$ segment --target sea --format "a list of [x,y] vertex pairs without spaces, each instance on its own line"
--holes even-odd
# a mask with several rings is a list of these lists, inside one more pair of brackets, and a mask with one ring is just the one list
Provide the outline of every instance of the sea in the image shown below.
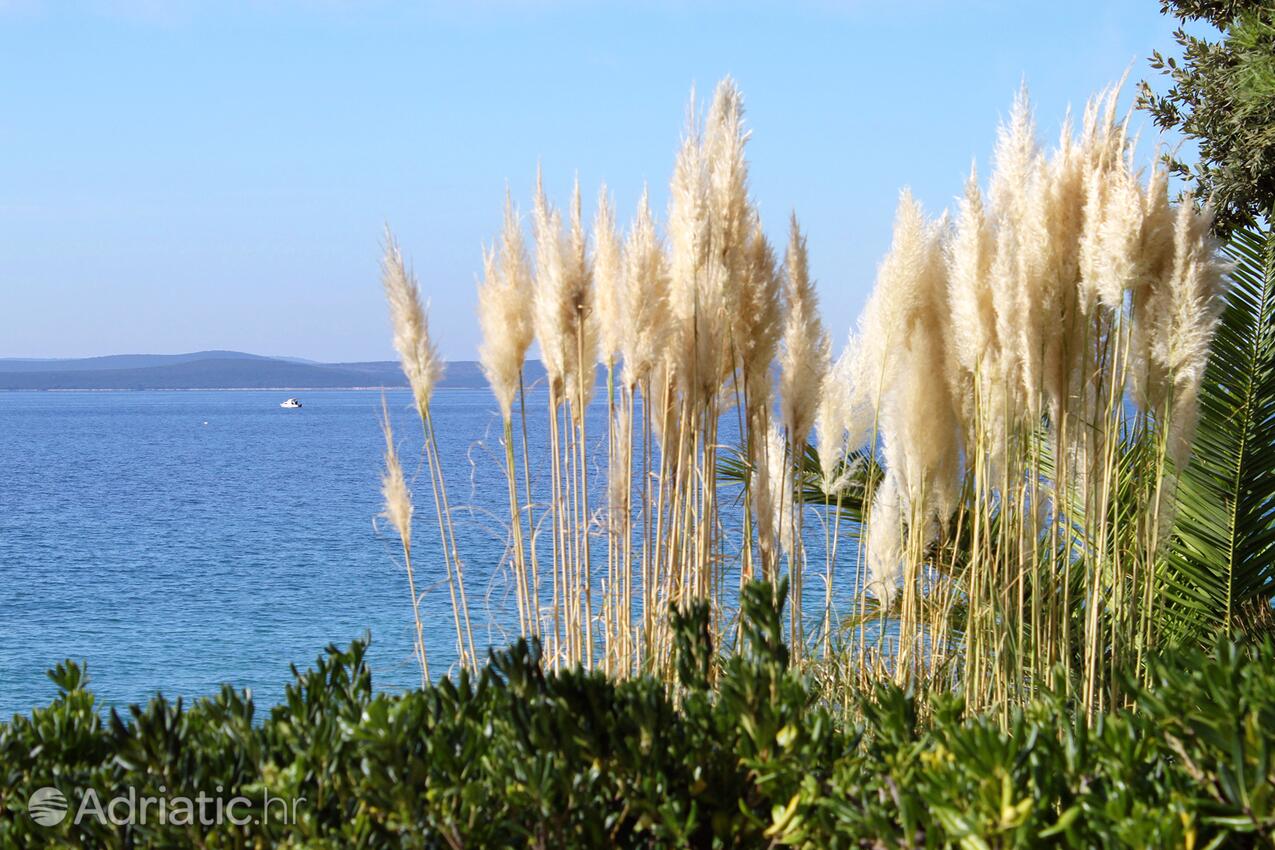
[[[379,514],[384,449],[382,410],[387,411],[416,506],[413,552],[431,671],[437,677],[456,667],[455,637],[419,420],[408,391],[77,391],[0,393],[0,720],[50,702],[58,691],[45,672],[66,658],[84,664],[102,709],[146,702],[156,694],[191,699],[215,694],[223,683],[250,691],[261,711],[281,699],[293,665],[305,669],[328,647],[367,638],[374,688],[396,692],[419,685],[410,597],[398,538]],[[500,648],[516,636],[517,615],[507,560],[508,500],[500,415],[488,390],[442,389],[433,396],[432,412],[463,562],[476,644]],[[605,402],[597,402],[588,416],[598,499],[606,463]],[[547,457],[548,422],[543,399],[528,399],[528,436],[532,459]],[[822,570],[826,533],[821,517],[807,518],[807,559]],[[807,599],[822,598],[822,584],[807,578]],[[534,464],[536,490],[544,490],[545,463]],[[290,394],[302,399],[301,410],[279,407]],[[836,588],[840,600],[856,591],[850,584]]]

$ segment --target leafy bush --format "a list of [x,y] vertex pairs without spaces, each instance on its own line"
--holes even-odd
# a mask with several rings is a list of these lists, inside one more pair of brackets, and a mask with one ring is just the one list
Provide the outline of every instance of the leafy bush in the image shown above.
[[1192,164],[1171,156],[1173,168],[1198,198],[1209,198],[1218,210],[1217,229],[1224,233],[1275,212],[1275,9],[1268,0],[1161,0],[1161,13],[1177,18],[1179,25],[1173,36],[1181,56],[1163,56],[1159,50],[1152,53],[1151,67],[1168,79],[1169,87],[1157,93],[1146,80],[1140,86],[1139,106],[1149,112],[1161,130],[1178,132],[1198,144],[1199,162]]
[[[848,714],[819,703],[806,679],[789,667],[778,598],[761,583],[746,588],[741,644],[717,670],[712,667],[705,610],[695,608],[677,617],[679,685],[671,690],[652,677],[615,681],[595,672],[546,673],[537,648],[522,641],[493,656],[483,671],[402,695],[374,694],[362,643],[328,650],[312,670],[297,672],[283,702],[257,723],[252,702],[230,688],[187,707],[159,698],[104,721],[81,668],[67,662],[50,674],[62,692],[52,704],[0,726],[0,845],[7,847],[697,847],[1072,847],[1269,846],[1275,836],[1275,793],[1270,730],[1275,728],[1275,647],[1194,652],[1154,661],[1151,687],[1135,689],[1136,709],[1108,712],[1087,724],[1057,695],[1000,716],[965,716],[960,698],[946,694],[923,706],[904,690],[884,684],[852,698]],[[81,788],[107,798],[128,795],[247,796],[259,821],[262,791],[280,799],[301,798],[295,823],[196,824],[99,822],[90,816],[73,823]],[[47,785],[61,790],[71,803],[66,819],[43,827],[26,811],[30,794]]]

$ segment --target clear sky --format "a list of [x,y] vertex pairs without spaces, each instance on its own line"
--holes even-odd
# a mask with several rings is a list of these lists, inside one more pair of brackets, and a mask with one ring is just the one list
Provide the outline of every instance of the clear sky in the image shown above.
[[1159,0],[1033,0],[617,3],[511,0],[477,4],[338,0],[0,0],[0,356],[73,356],[227,348],[332,361],[392,357],[377,269],[383,223],[391,223],[432,301],[435,333],[447,358],[473,359],[478,336],[473,291],[482,245],[499,227],[505,185],[528,208],[538,161],[550,192],[563,203],[578,172],[590,207],[600,180],[611,186],[626,221],[646,181],[660,210],[692,83],[705,93],[728,72],[741,83],[751,128],[751,185],[772,235],[782,240],[788,211],[795,209],[808,232],[812,266],[833,338],[843,337],[869,292],[901,188],[908,185],[934,213],[952,203],[972,160],[986,166],[998,123],[1023,78],[1032,91],[1043,136],[1055,135],[1065,109],[1131,67],[1134,80],[1146,75],[1150,50],[1171,48],[1172,22],[1159,15]]

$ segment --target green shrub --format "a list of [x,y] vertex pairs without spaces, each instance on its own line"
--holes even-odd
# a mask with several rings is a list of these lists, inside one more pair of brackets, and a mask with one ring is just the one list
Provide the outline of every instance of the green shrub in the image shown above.
[[[1154,661],[1151,687],[1136,687],[1136,710],[1109,712],[1086,725],[1060,696],[1047,696],[1006,716],[966,716],[959,697],[943,695],[924,707],[905,691],[885,685],[854,697],[849,715],[818,703],[809,682],[789,667],[778,602],[766,584],[746,589],[741,643],[718,670],[711,669],[705,611],[695,608],[678,617],[678,687],[647,678],[615,682],[596,672],[546,673],[537,647],[522,641],[493,656],[481,675],[445,679],[427,690],[395,695],[374,693],[362,643],[328,650],[312,670],[296,673],[283,701],[257,723],[252,702],[229,688],[189,706],[159,698],[104,722],[80,668],[68,662],[51,673],[60,697],[0,728],[0,845],[7,847],[683,847],[1144,847],[1271,846],[1275,806],[1269,730],[1275,728],[1275,650],[1269,642],[1245,651],[1225,647],[1210,655],[1194,652]],[[248,797],[252,807],[237,811],[263,821],[262,792],[284,801],[297,798],[296,821],[231,824],[137,823],[118,825],[73,816],[88,787],[104,801],[120,795]],[[43,827],[26,811],[30,794],[45,786],[61,789],[71,804],[66,819]]]

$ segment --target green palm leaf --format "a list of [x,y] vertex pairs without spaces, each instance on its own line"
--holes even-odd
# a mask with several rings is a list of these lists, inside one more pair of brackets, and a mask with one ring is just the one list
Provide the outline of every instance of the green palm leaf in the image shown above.
[[1164,627],[1180,640],[1210,641],[1217,634],[1246,630],[1240,612],[1256,602],[1268,602],[1275,587],[1275,236],[1269,228],[1265,231],[1236,230],[1226,250],[1236,263],[1201,391],[1201,416],[1192,460],[1183,472],[1177,491],[1177,509],[1174,530],[1162,564]]

